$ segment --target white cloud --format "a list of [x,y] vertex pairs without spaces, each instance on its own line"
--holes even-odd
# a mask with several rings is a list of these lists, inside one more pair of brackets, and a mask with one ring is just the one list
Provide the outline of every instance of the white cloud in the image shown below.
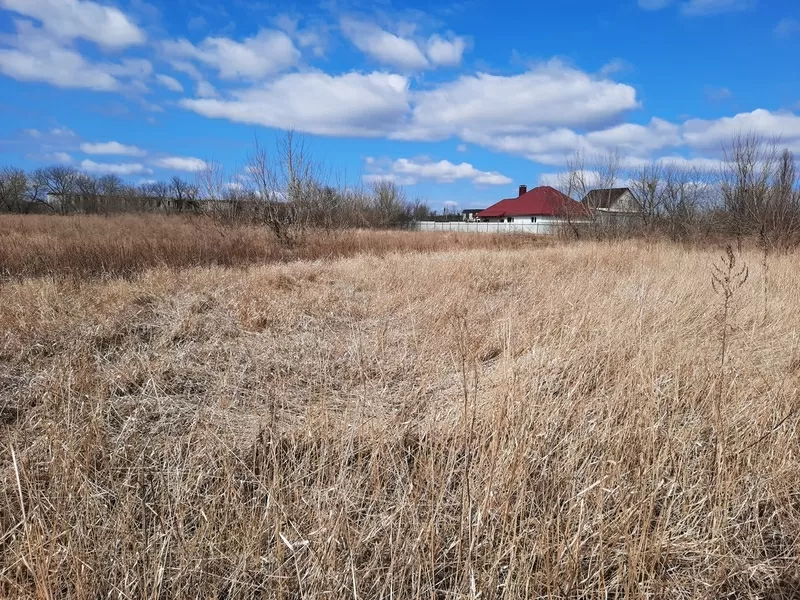
[[627,61],[621,58],[614,58],[602,67],[599,72],[600,78],[607,78],[614,74],[623,72],[632,69],[632,65]]
[[262,29],[256,36],[248,38],[241,42],[222,37],[207,37],[198,47],[185,39],[164,43],[165,52],[168,56],[199,61],[217,70],[220,76],[225,79],[260,79],[283,71],[297,64],[300,58],[300,54],[289,36],[281,31]]
[[465,140],[492,150],[522,156],[542,164],[561,166],[569,156],[577,151],[591,158],[618,151],[629,167],[639,165],[667,152],[684,151],[701,155],[688,158],[675,155],[666,155],[660,160],[704,170],[717,169],[722,146],[738,134],[754,133],[768,139],[778,139],[780,145],[800,153],[800,116],[789,112],[774,113],[761,109],[714,120],[693,119],[680,123],[674,123],[656,118],[644,125],[627,123],[582,134],[567,128],[551,129],[539,134],[519,135],[492,135],[469,132],[465,134]]
[[196,85],[196,95],[200,98],[214,98],[218,97],[218,93],[212,84],[205,80],[199,80]]
[[467,152],[468,150],[468,146],[465,144],[459,144],[457,147],[457,151],[460,152]]
[[[617,120],[627,111],[640,106],[632,87],[609,80],[596,78],[555,60],[517,75],[500,76],[481,73],[474,76],[465,76],[425,91],[410,92],[408,77],[381,72],[333,75],[317,72],[285,74],[265,83],[232,91],[224,98],[187,98],[180,101],[183,107],[209,117],[279,128],[292,128],[313,134],[343,136],[387,136],[393,139],[414,139],[427,140],[459,137],[462,141],[519,153],[513,146],[529,146],[529,138],[560,137],[562,146],[569,148],[580,137],[568,127],[592,127],[599,123]],[[552,141],[542,140],[542,147],[550,146]],[[527,153],[540,151],[527,148]]]
[[548,186],[556,188],[566,188],[569,181],[580,181],[587,189],[592,188],[596,188],[602,185],[603,178],[598,171],[584,169],[571,172],[556,172],[542,173],[538,179],[538,185],[543,186]]
[[800,116],[789,112],[774,113],[763,109],[758,109],[748,113],[741,113],[734,116],[713,120],[692,119],[683,124],[683,137],[686,143],[694,148],[718,150],[722,144],[728,142],[735,135],[741,133],[757,133],[768,138],[778,138],[782,144],[796,150],[800,148]]
[[90,0],[0,0],[0,7],[40,21],[45,29],[54,37],[67,41],[78,38],[93,42],[107,49],[120,49],[144,43],[146,39],[145,33],[122,12],[116,8],[99,4]]
[[63,164],[68,164],[73,161],[73,157],[69,154],[65,152],[56,152],[49,155],[50,159]]
[[589,126],[595,123],[617,118],[622,114],[639,106],[634,88],[605,79],[596,79],[555,59],[519,75],[502,76],[483,73],[462,77],[433,89],[416,93],[412,126],[395,137],[409,139],[431,139],[444,138],[454,134],[464,138],[469,134],[499,135],[539,131],[547,127],[570,126]]
[[61,46],[45,35],[29,21],[15,21],[17,31],[15,35],[4,36],[9,47],[0,49],[0,72],[17,80],[45,82],[61,88],[84,88],[99,91],[111,91],[120,88],[120,82],[101,65],[90,63],[78,52],[70,48]]
[[408,70],[420,70],[428,66],[428,61],[423,53],[414,41],[396,35],[382,29],[374,24],[346,17],[341,19],[340,24],[343,33],[360,51],[382,64],[390,65]]
[[198,158],[190,157],[165,157],[155,161],[154,165],[160,168],[178,171],[191,172],[197,172],[206,168],[207,166],[206,162]]
[[87,172],[96,174],[126,176],[136,174],[142,174],[151,173],[152,171],[141,164],[137,163],[112,164],[110,163],[99,163],[85,158],[80,164],[81,169]]
[[58,137],[74,138],[77,137],[77,134],[69,128],[61,126],[62,127],[55,127],[50,130],[50,135]]
[[87,154],[98,155],[112,155],[135,156],[142,156],[147,155],[145,151],[135,146],[124,145],[115,141],[100,143],[82,143],[80,146],[81,151]]
[[200,72],[198,68],[189,61],[177,59],[174,59],[169,62],[175,70],[186,74],[194,80],[199,81],[205,79],[204,75]]
[[288,15],[284,14],[275,18],[274,22],[276,26],[292,38],[301,48],[310,50],[317,57],[321,57],[325,55],[328,42],[328,30],[326,25],[316,24],[302,28],[298,27],[298,19],[293,18]]
[[661,119],[653,118],[647,125],[629,124],[623,124],[603,130],[589,133],[584,136],[589,150],[603,152],[612,149],[619,149],[626,153],[636,153],[654,151],[666,147],[680,144],[681,139],[679,126]]
[[389,173],[375,173],[373,174],[365,174],[362,178],[363,182],[367,184],[373,184],[383,182],[390,182],[399,185],[414,185],[418,182],[415,178]]
[[49,32],[37,27],[31,21],[16,19],[14,23],[16,30],[15,34],[0,35],[0,50],[0,72],[17,80],[43,82],[57,87],[90,89],[96,91],[117,91],[125,89],[147,89],[143,80],[149,77],[152,72],[152,64],[147,59],[124,59],[117,63],[107,62],[92,62],[64,41],[57,39]]
[[170,76],[163,74],[157,74],[155,77],[156,79],[162,86],[171,91],[178,92],[183,92],[184,90],[183,85],[176,79]]
[[427,158],[413,159],[400,158],[387,165],[382,165],[374,159],[367,161],[367,165],[373,168],[383,168],[382,172],[367,174],[367,180],[384,179],[388,177],[395,182],[403,182],[410,185],[415,183],[419,180],[429,180],[441,183],[450,183],[460,180],[469,180],[478,185],[506,185],[512,183],[511,179],[495,171],[480,171],[470,164],[465,162],[455,164],[447,160],[433,161]]
[[183,99],[180,104],[188,109],[211,118],[224,118],[232,121],[278,128],[292,128],[312,134],[350,136],[380,136],[392,131],[409,112],[409,100],[408,79],[400,75],[376,72],[367,74],[351,73],[334,76],[319,72],[285,74],[267,83],[233,92],[230,99]]
[[776,26],[774,30],[775,37],[783,38],[789,38],[800,33],[800,20],[791,18],[783,18]]
[[23,132],[30,137],[38,138],[42,136],[42,134],[39,130],[35,129],[24,129]]
[[449,66],[457,66],[461,63],[463,55],[467,45],[466,40],[461,37],[455,37],[449,40],[443,38],[438,35],[434,35],[428,40],[427,51],[428,58],[434,65]]

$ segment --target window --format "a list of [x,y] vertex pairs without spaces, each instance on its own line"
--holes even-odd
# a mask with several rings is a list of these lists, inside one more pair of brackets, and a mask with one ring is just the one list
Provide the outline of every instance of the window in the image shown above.
[[532,223],[536,223],[537,219],[537,217],[533,216],[530,218],[530,222]]
[[511,217],[507,217],[506,222],[510,223],[512,222],[512,218]]

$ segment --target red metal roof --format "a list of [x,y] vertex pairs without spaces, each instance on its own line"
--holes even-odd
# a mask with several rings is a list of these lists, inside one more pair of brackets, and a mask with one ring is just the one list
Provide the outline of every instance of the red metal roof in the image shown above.
[[591,216],[586,206],[572,199],[550,186],[543,186],[535,188],[516,198],[505,199],[476,214],[480,218],[527,216],[557,216],[586,217]]

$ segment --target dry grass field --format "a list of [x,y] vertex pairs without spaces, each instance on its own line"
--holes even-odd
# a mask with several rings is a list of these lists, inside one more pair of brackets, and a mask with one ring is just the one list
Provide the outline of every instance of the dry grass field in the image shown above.
[[31,278],[8,262],[18,241],[5,230],[0,249],[9,278],[0,287],[0,597],[16,598],[791,598],[800,593],[800,457],[798,399],[800,354],[797,256],[772,256],[765,319],[760,256],[746,252],[738,260],[750,266],[750,278],[733,296],[727,326],[727,361],[721,366],[721,300],[711,287],[711,267],[721,253],[657,243],[631,242],[503,246],[498,242],[386,248],[378,253],[342,252],[347,257],[230,267],[171,265],[113,271],[126,277],[59,277]]
[[289,244],[278,242],[265,227],[227,226],[207,217],[167,215],[70,216],[64,217],[3,215],[0,219],[0,278],[51,276],[85,278],[129,276],[152,268],[176,269],[210,265],[233,267],[296,260],[331,259],[365,253],[376,255],[407,251],[426,252],[458,248],[516,248],[546,243],[545,241],[517,236],[493,236],[462,234],[433,235],[403,231],[359,230],[297,233]]

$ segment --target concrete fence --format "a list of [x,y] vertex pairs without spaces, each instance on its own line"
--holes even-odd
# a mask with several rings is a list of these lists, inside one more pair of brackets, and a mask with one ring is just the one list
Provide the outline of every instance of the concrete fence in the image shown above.
[[547,235],[558,233],[566,225],[562,223],[499,223],[454,221],[450,222],[418,221],[411,224],[411,228],[420,231],[432,231],[474,233],[521,233]]

